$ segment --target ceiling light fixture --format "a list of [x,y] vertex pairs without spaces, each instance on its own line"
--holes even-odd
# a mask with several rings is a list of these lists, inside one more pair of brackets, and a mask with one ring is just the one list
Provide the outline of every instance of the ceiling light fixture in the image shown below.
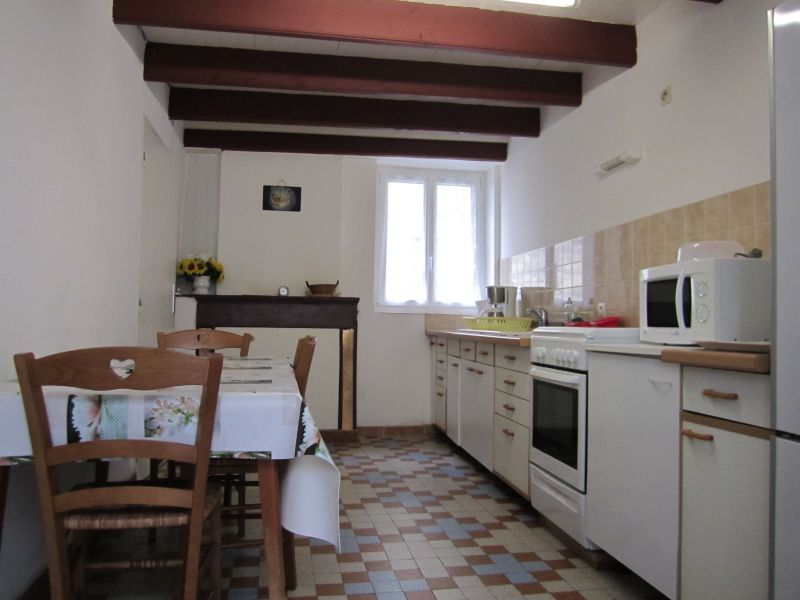
[[573,7],[577,4],[577,0],[506,0],[508,1],[521,3],[541,5],[546,6],[568,8]]

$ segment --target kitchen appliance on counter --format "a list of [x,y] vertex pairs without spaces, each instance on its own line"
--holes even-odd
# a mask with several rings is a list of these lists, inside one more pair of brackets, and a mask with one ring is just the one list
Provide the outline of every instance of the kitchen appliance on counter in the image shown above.
[[767,259],[741,258],[706,258],[676,263],[640,270],[640,341],[672,345],[694,345],[701,341],[720,342],[761,342],[770,340],[772,319],[771,294],[771,261]]
[[789,0],[770,12],[771,113],[772,161],[771,185],[772,197],[772,254],[775,264],[775,276],[772,282],[775,315],[772,346],[773,422],[775,433],[773,453],[772,576],[771,598],[778,600],[797,599],[800,583],[800,512],[797,507],[800,493],[800,375],[796,362],[800,351],[800,329],[797,325],[797,309],[800,304],[800,244],[796,235],[800,221],[800,172],[797,167],[800,157],[800,111],[796,108],[800,88],[800,0]]
[[537,511],[587,549],[597,548],[586,537],[586,516],[587,412],[590,401],[587,397],[587,382],[589,355],[586,348],[591,343],[636,343],[639,339],[639,330],[634,328],[588,327],[541,327],[534,330],[531,339],[531,352],[533,387],[531,445],[529,450],[530,466],[531,503]]
[[486,286],[488,307],[481,311],[480,316],[493,317],[516,317],[516,313],[517,287]]

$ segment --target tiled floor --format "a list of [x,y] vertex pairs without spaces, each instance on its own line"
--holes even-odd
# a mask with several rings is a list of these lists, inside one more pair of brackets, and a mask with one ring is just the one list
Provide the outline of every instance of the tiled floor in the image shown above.
[[[539,525],[531,506],[454,449],[447,441],[435,436],[408,438],[362,438],[360,442],[328,444],[342,474],[341,503],[341,552],[337,555],[331,546],[299,536],[296,541],[298,585],[289,597],[334,600],[443,600],[519,598],[542,600],[643,600],[664,598],[629,572],[594,569]],[[267,598],[263,560],[258,549],[225,551],[223,558],[224,597],[233,600]],[[94,580],[92,598],[166,598],[157,588],[166,581],[144,573],[131,573],[115,579]],[[247,524],[257,529],[258,521]]]

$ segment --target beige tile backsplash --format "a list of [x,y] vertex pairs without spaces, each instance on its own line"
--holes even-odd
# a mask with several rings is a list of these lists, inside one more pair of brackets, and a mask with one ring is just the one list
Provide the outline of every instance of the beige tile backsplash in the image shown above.
[[543,306],[550,312],[552,321],[562,321],[564,301],[570,298],[585,320],[597,318],[596,307],[598,302],[605,302],[607,314],[621,317],[625,326],[638,326],[638,277],[640,269],[675,262],[678,249],[682,244],[698,241],[721,240],[739,241],[747,251],[757,246],[769,257],[771,248],[770,199],[769,181],[696,202],[583,236],[501,259],[499,285],[522,287],[522,303],[524,307]]

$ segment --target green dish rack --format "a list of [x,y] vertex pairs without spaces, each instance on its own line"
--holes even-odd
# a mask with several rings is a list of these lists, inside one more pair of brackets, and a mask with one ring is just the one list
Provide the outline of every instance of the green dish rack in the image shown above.
[[517,317],[465,317],[465,321],[468,329],[477,330],[502,331],[520,332],[532,329],[533,318]]

